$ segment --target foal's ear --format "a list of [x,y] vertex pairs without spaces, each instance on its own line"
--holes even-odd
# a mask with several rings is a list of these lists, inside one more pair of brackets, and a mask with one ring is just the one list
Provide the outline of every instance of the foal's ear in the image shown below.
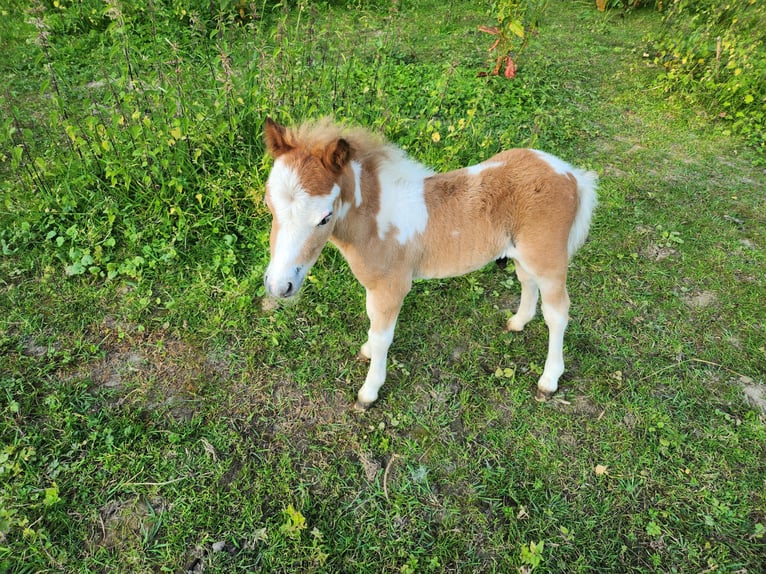
[[344,139],[340,138],[326,147],[323,162],[326,167],[338,175],[350,160],[351,152],[350,144]]
[[283,154],[288,152],[294,148],[287,141],[287,129],[277,123],[269,117],[267,117],[264,126],[264,137],[268,152],[274,159]]

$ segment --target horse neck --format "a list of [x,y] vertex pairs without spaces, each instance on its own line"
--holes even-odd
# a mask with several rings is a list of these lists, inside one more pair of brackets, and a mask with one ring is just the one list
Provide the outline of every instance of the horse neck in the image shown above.
[[343,216],[337,220],[331,239],[337,245],[342,248],[342,246],[359,242],[362,238],[366,225],[369,229],[369,210],[364,208],[369,206],[369,198],[365,197],[365,192],[361,185],[363,165],[360,161],[354,166],[352,161],[343,172],[338,182],[341,190],[339,198],[340,204],[338,208],[343,212]]
[[380,222],[378,213],[383,209],[386,213],[383,223],[386,227],[392,223],[399,224],[390,220],[391,202],[400,202],[404,205],[413,205],[412,199],[407,194],[417,193],[422,201],[422,181],[433,174],[433,171],[409,157],[402,151],[392,146],[375,158],[353,162],[346,167],[339,181],[341,189],[340,200],[344,216],[337,221],[333,235],[336,245],[368,243],[371,232],[375,233]]
[[[340,189],[340,200],[342,204],[346,204],[350,207],[356,206],[357,200],[357,185],[360,185],[360,181],[355,172],[354,162],[351,162],[344,170],[338,182]],[[359,192],[361,194],[361,188]]]

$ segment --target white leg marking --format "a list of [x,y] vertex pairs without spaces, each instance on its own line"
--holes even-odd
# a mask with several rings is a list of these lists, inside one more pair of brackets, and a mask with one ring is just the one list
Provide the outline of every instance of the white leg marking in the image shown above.
[[382,332],[375,332],[370,329],[368,336],[368,341],[364,345],[369,353],[370,364],[364,385],[358,390],[358,400],[361,405],[368,405],[376,401],[378,397],[379,390],[385,382],[386,376],[387,353],[393,339],[395,323]]
[[370,364],[364,385],[358,391],[357,407],[366,408],[377,400],[379,391],[386,379],[386,366],[388,350],[392,342],[398,314],[404,297],[409,289],[409,283],[400,291],[383,291],[377,292],[367,289],[366,308],[370,323],[368,334],[368,339],[362,347],[361,354],[370,359]]
[[542,293],[542,309],[544,318],[549,331],[549,341],[548,352],[543,373],[538,382],[538,397],[544,398],[554,393],[558,388],[558,379],[564,371],[563,349],[564,335],[568,322],[569,299],[565,287],[557,283],[550,283],[543,281],[539,283]]
[[523,268],[516,259],[515,264],[516,273],[521,285],[521,296],[518,311],[507,321],[507,329],[510,331],[522,331],[524,326],[535,316],[539,289],[534,277]]

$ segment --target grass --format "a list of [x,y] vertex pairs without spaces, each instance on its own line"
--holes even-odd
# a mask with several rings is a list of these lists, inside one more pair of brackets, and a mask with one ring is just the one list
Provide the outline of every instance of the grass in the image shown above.
[[[642,38],[659,20],[653,11],[599,14],[589,2],[552,2],[514,80],[476,77],[489,66],[485,36],[475,30],[488,16],[475,3],[452,0],[442,19],[443,3],[362,4],[352,12],[335,3],[276,8],[266,1],[245,23],[187,4],[188,14],[154,3],[119,4],[50,5],[35,28],[19,6],[2,17],[3,132],[0,223],[0,570],[12,572],[510,572],[759,572],[766,554],[765,416],[766,320],[762,304],[764,256],[763,158],[719,127],[711,112],[653,90],[655,75]],[[405,304],[391,353],[389,379],[376,406],[363,416],[349,409],[366,370],[354,357],[367,329],[362,291],[335,250],[326,249],[297,303],[273,309],[263,306],[261,276],[267,262],[269,218],[260,200],[269,165],[260,140],[260,125],[267,112],[286,122],[328,113],[379,129],[423,162],[442,170],[476,162],[503,147],[534,145],[601,173],[600,203],[589,241],[571,265],[572,318],[564,346],[567,367],[557,399],[540,406],[531,396],[545,356],[546,330],[540,318],[518,335],[501,331],[519,292],[510,272],[490,266],[465,278],[417,283]]]

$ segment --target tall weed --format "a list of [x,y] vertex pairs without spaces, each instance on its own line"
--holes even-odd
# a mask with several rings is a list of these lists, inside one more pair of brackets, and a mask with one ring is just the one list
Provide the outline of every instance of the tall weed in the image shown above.
[[138,2],[84,0],[76,4],[40,4],[27,11],[26,21],[33,23],[34,42],[25,44],[35,63],[29,71],[7,63],[12,89],[2,95],[3,120],[0,171],[8,175],[0,185],[0,245],[5,255],[33,254],[20,265],[102,280],[120,276],[132,280],[155,275],[202,249],[211,271],[234,281],[260,274],[267,256],[268,216],[259,199],[268,162],[261,143],[262,121],[269,113],[289,123],[326,115],[377,129],[438,170],[472,163],[502,148],[562,135],[548,133],[534,117],[547,88],[477,76],[471,57],[459,54],[440,62],[422,61],[394,35],[405,14],[396,1],[364,18],[332,22],[309,2],[248,4],[247,19],[234,3],[212,11],[208,2],[142,0]]
[[653,39],[658,51],[656,61],[664,67],[665,73],[661,81],[668,91],[686,94],[709,105],[717,117],[728,122],[733,132],[744,134],[760,147],[766,149],[766,25],[766,4],[753,0],[735,0],[725,3],[708,0],[673,0],[667,7],[663,21],[663,27]]

